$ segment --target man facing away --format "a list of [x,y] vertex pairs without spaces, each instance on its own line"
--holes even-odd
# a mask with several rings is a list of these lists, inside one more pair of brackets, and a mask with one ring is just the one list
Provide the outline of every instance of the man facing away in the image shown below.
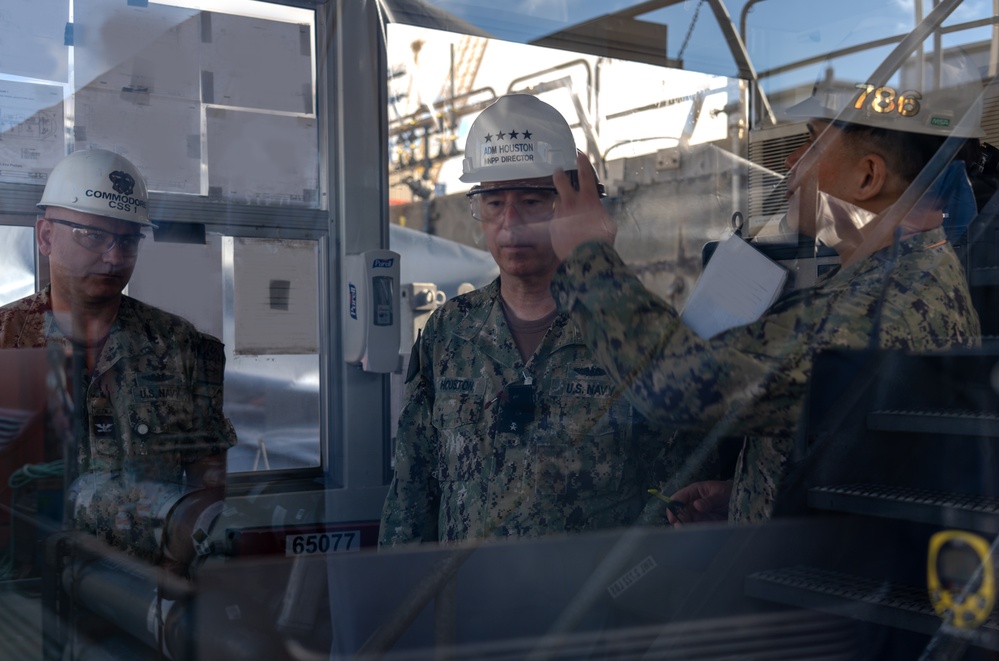
[[221,506],[226,480],[225,451],[236,442],[235,432],[223,412],[224,346],[216,339],[202,333],[186,320],[123,295],[136,263],[145,228],[150,228],[146,187],[141,175],[130,161],[108,150],[78,150],[59,162],[50,175],[38,206],[42,211],[35,223],[38,251],[49,259],[50,284],[39,292],[0,308],[0,348],[48,347],[66,357],[67,389],[75,406],[77,435],[64,439],[78,454],[64,459],[77,462],[77,479],[66,487],[73,499],[75,527],[98,535],[116,547],[148,562],[185,565],[193,558],[206,530],[191,522],[169,521],[169,507],[188,495],[201,502],[196,511],[209,512]]
[[646,290],[612,249],[616,228],[599,203],[593,176],[583,177],[578,192],[558,172],[554,179],[561,200],[551,225],[554,249],[563,261],[552,283],[557,304],[582,328],[588,346],[616,384],[627,387],[628,398],[654,425],[699,434],[707,445],[727,436],[745,437],[733,480],[697,482],[672,495],[686,505],[680,520],[762,521],[770,517],[787,470],[815,356],[823,349],[881,347],[923,352],[978,345],[980,328],[963,271],[941,224],[966,206],[971,190],[961,164],[956,161],[944,170],[938,184],[914,205],[907,204],[923,191],[905,192],[950,134],[978,143],[981,84],[977,79],[952,88],[919,90],[889,106],[882,103],[890,87],[861,98],[867,87],[850,86],[846,97],[821,89],[794,111],[809,117],[807,143],[788,158],[790,190],[795,197],[818,190],[818,198],[805,203],[818,211],[800,215],[798,231],[825,239],[839,254],[842,268],[821,278],[816,287],[784,294],[758,321],[703,340],[681,323],[678,312]]
[[467,140],[462,181],[477,183],[468,193],[472,215],[479,223],[501,276],[490,285],[447,302],[432,315],[413,349],[404,408],[399,421],[394,477],[390,485],[381,520],[380,546],[426,541],[452,542],[487,537],[523,537],[624,526],[634,522],[653,482],[646,469],[662,441],[648,430],[583,344],[578,327],[557,310],[549,288],[558,263],[547,228],[557,198],[551,174],[558,168],[574,171],[576,150],[570,127],[555,109],[530,95],[503,96],[474,121]]

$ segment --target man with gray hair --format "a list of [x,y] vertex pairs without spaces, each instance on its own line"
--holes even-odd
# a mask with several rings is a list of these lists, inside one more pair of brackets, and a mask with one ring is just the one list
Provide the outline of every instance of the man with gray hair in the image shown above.
[[[504,95],[473,122],[467,141],[463,181],[477,184],[468,193],[473,218],[479,222],[501,275],[492,284],[449,301],[432,315],[413,349],[403,412],[399,421],[394,475],[383,510],[379,545],[389,546],[424,541],[454,542],[492,537],[529,537],[631,525],[641,512],[649,486],[658,486],[649,470],[655,454],[670,443],[650,431],[584,346],[578,327],[564,314],[558,313],[549,288],[558,263],[547,231],[557,196],[551,175],[559,168],[575,171],[576,148],[570,127],[557,110],[531,95]],[[666,473],[669,453],[662,454],[658,465]]]

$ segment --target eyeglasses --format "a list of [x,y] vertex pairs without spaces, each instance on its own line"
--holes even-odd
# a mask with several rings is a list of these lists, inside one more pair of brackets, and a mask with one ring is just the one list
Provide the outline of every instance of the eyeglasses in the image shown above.
[[46,218],[46,220],[72,228],[72,235],[77,244],[89,251],[99,254],[107,254],[117,245],[124,257],[135,257],[138,253],[141,241],[146,237],[140,233],[119,234],[89,226],[54,218]]
[[[532,188],[526,189],[478,190],[468,194],[472,217],[483,223],[496,222],[502,218],[508,206],[513,206],[524,223],[534,223],[549,220],[553,215],[557,194],[554,189],[541,189]],[[509,200],[510,195],[513,199]]]

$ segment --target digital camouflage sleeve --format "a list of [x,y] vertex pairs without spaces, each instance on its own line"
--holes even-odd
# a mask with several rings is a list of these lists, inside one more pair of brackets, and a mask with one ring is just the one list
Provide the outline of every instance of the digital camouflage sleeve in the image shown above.
[[[220,341],[202,333],[186,320],[124,296],[117,317],[92,370],[84,372],[70,388],[81,393],[85,407],[80,416],[81,437],[77,440],[78,480],[67,488],[76,498],[76,527],[97,534],[124,551],[153,563],[161,559],[163,507],[191,488],[185,470],[205,457],[221,455],[237,442],[235,431],[223,411],[224,349]],[[0,346],[6,348],[61,347],[71,363],[72,345],[53,322],[48,289],[0,308]]]
[[737,470],[729,518],[750,521],[768,516],[798,423],[815,354],[827,348],[865,348],[878,327],[876,346],[922,352],[977,345],[981,331],[961,266],[939,228],[904,239],[893,265],[887,249],[821,279],[816,287],[786,294],[757,322],[729,330],[705,341],[681,323],[678,312],[644,288],[609,245],[593,242],[579,247],[560,267],[551,287],[557,302],[578,323],[596,359],[616,383],[625,387],[630,401],[651,421],[667,429],[693,430],[708,442],[727,436],[747,436]]
[[381,546],[424,541],[450,542],[487,537],[524,537],[610,528],[634,523],[647,497],[647,489],[659,486],[659,479],[679,481],[674,436],[651,430],[585,348],[579,330],[563,315],[558,315],[529,361],[523,362],[506,322],[495,284],[449,301],[430,318],[412,356],[405,406],[400,416],[394,474],[383,510],[380,538]]

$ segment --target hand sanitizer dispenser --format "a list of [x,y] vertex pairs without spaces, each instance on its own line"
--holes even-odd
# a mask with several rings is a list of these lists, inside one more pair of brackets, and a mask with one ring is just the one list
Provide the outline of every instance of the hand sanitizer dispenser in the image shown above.
[[399,367],[400,317],[400,255],[394,251],[378,249],[345,256],[343,275],[345,285],[343,315],[344,358],[346,362],[361,365],[365,371],[386,373],[396,371]]

